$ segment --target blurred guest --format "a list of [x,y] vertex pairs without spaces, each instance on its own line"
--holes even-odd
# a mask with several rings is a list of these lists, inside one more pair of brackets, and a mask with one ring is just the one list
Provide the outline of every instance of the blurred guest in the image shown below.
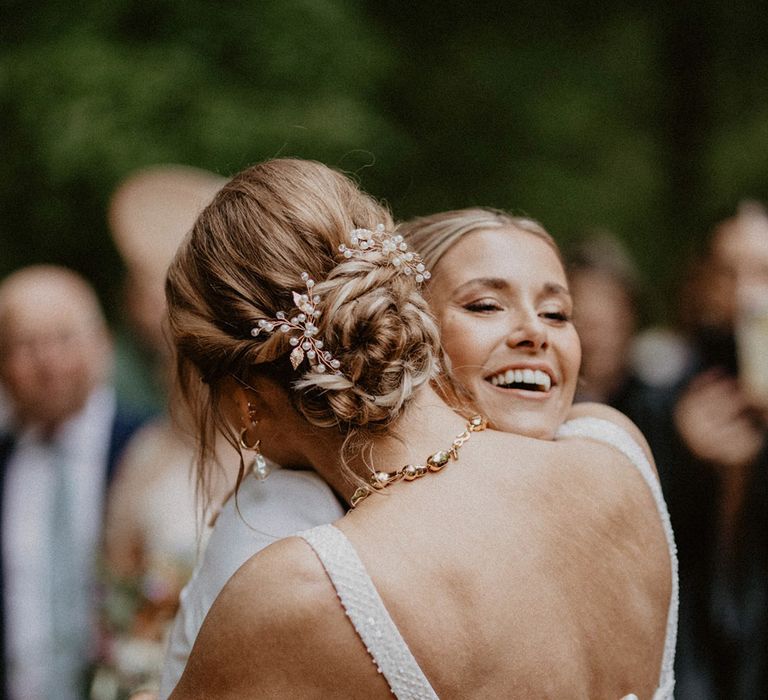
[[[180,592],[192,573],[201,544],[197,516],[193,473],[194,444],[165,414],[143,428],[131,440],[110,491],[105,532],[105,562],[108,594],[103,619],[106,636],[102,658],[95,676],[91,694],[99,700],[112,700],[138,684],[153,685],[158,678],[168,627],[178,607]],[[169,348],[162,330],[166,313],[164,286],[166,270],[175,250],[201,210],[223,183],[224,179],[197,168],[175,165],[161,165],[137,171],[120,184],[112,199],[109,217],[113,237],[126,265],[125,296],[129,328],[123,339],[134,338],[132,345],[123,341],[121,357],[143,356],[148,372],[132,373],[128,364],[121,365],[128,382],[155,396],[153,403],[168,406],[168,374],[171,368]],[[212,487],[217,506],[234,483],[238,462],[230,458],[217,474],[219,480]]]
[[164,338],[163,325],[165,314],[164,281],[167,267],[179,243],[192,226],[199,213],[223,184],[225,179],[207,171],[183,165],[158,165],[135,171],[120,184],[111,198],[108,216],[112,237],[125,265],[124,300],[126,327],[118,329],[116,378],[118,394],[135,405],[141,405],[157,411],[166,407],[169,345]]
[[104,620],[106,637],[102,658],[94,680],[92,695],[99,700],[124,697],[124,693],[140,685],[157,687],[168,634],[179,605],[181,592],[191,576],[209,535],[207,520],[226,498],[235,482],[238,463],[235,458],[221,459],[224,469],[212,469],[212,502],[201,526],[197,516],[195,482],[191,470],[193,455],[189,441],[166,417],[146,424],[129,442],[110,491],[105,534],[105,556],[107,592]]
[[94,653],[94,560],[101,533],[104,493],[118,455],[139,421],[120,410],[109,382],[112,357],[111,341],[95,293],[83,279],[67,269],[44,265],[25,268],[7,277],[0,285],[0,378],[11,408],[10,431],[0,441],[0,533],[2,540],[2,636],[5,677],[3,695],[14,700],[72,700],[85,697],[87,663]]
[[630,363],[630,345],[639,326],[638,289],[637,274],[629,257],[617,239],[607,234],[600,234],[582,240],[571,252],[568,258],[569,281],[574,303],[574,321],[582,344],[582,360],[577,400],[621,405],[637,380],[633,375]]
[[[666,493],[680,554],[681,605],[676,697],[686,700],[764,698],[768,682],[768,399],[755,389],[756,370],[768,370],[768,325],[761,334],[749,336],[759,347],[738,347],[738,340],[746,338],[744,322],[755,301],[768,302],[768,216],[758,205],[746,204],[733,217],[716,226],[705,256],[696,266],[686,286],[681,311],[697,358],[690,376],[675,395],[670,410],[672,457],[667,465],[660,459],[660,470],[666,467]],[[747,356],[763,363],[747,372]]]
[[[631,418],[645,434],[658,462],[666,457],[663,443],[665,415],[662,408],[668,400],[670,380],[679,378],[681,371],[680,360],[671,363],[673,336],[657,329],[652,332],[638,332],[642,314],[640,277],[633,262],[618,239],[607,233],[599,233],[584,238],[570,250],[567,258],[569,281],[574,304],[574,323],[582,344],[582,360],[576,402],[595,401],[613,406]],[[664,365],[670,371],[660,372],[659,353],[665,358]],[[652,357],[649,362],[646,357],[650,350]],[[663,464],[659,466],[663,476]]]

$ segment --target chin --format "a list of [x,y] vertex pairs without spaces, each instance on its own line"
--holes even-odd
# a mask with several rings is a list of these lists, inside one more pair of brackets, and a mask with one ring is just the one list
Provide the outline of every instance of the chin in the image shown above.
[[504,432],[513,433],[527,437],[545,440],[553,440],[556,432],[560,425],[560,422],[548,417],[526,415],[521,412],[520,414],[509,413],[498,421],[491,421],[492,427],[497,430]]

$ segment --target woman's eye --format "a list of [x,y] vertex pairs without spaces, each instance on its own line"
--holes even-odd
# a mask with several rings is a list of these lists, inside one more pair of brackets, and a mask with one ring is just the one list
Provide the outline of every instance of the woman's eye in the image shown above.
[[564,311],[557,310],[559,311],[550,311],[542,312],[541,315],[544,318],[560,322],[566,322],[571,320],[570,315]]
[[497,302],[481,300],[469,303],[464,305],[464,308],[472,312],[478,312],[478,313],[495,311],[501,309],[501,306]]

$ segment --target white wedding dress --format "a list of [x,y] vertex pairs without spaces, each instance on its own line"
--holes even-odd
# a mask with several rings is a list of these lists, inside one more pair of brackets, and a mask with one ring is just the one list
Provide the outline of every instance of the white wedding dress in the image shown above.
[[[387,681],[394,696],[400,700],[437,700],[436,694],[395,625],[356,551],[343,533],[332,525],[322,525],[298,534],[313,548],[322,563],[348,616],[376,665]],[[610,444],[624,454],[639,471],[653,495],[667,540],[671,562],[672,584],[664,649],[658,686],[653,696],[654,700],[669,700],[673,697],[674,677],[673,669],[678,610],[678,586],[676,550],[668,513],[657,478],[643,451],[630,435],[613,423],[600,419],[585,417],[568,421],[558,430],[557,438],[584,437]],[[628,700],[636,696],[628,695],[623,700]]]

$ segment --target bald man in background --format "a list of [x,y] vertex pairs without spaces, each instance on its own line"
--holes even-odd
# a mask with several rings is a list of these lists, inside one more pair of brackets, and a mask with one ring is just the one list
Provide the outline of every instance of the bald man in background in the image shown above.
[[0,282],[0,381],[10,407],[10,424],[0,439],[0,538],[2,542],[0,627],[3,658],[2,697],[12,700],[77,700],[87,697],[85,673],[94,650],[95,556],[101,535],[104,494],[123,446],[142,421],[119,409],[110,382],[113,346],[95,293],[81,277],[66,268],[41,265],[21,269]]

